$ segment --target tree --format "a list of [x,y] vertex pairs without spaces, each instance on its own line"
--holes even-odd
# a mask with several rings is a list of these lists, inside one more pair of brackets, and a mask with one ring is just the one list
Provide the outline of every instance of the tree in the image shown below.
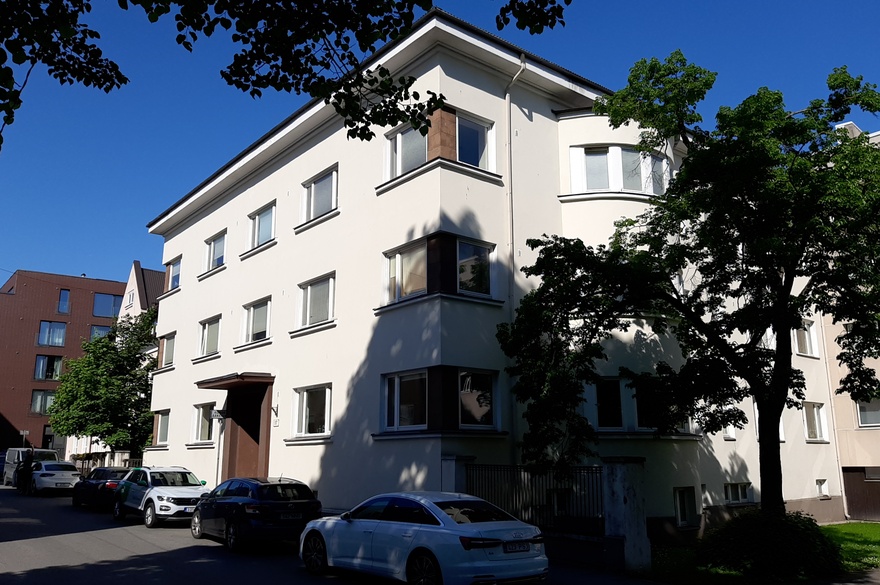
[[[524,273],[541,278],[541,285],[525,297],[512,324],[500,326],[498,334],[503,350],[515,361],[510,373],[520,376],[514,392],[527,405],[526,420],[574,420],[584,384],[597,380],[597,363],[608,358],[603,343],[613,334],[646,322],[682,359],[659,359],[652,371],[619,370],[631,389],[654,404],[658,433],[671,433],[687,417],[693,417],[707,433],[718,432],[730,423],[742,428],[748,417],[737,405],[748,396],[757,404],[759,436],[776,437],[783,409],[801,406],[805,388],[804,374],[793,366],[792,332],[804,332],[805,322],[823,314],[850,325],[837,341],[842,349],[838,358],[849,370],[838,390],[860,401],[880,397],[880,381],[866,359],[880,357],[880,149],[835,127],[856,107],[869,112],[880,112],[880,93],[841,67],[828,76],[829,98],[813,100],[805,110],[788,112],[781,93],[763,88],[734,108],[720,108],[713,131],[700,130],[696,105],[711,87],[715,74],[688,64],[679,51],[663,62],[642,60],[633,67],[627,88],[597,103],[596,112],[606,114],[614,128],[636,121],[641,126],[644,151],[672,139],[687,143],[688,154],[664,195],[656,197],[641,216],[621,221],[608,245],[587,246],[579,240],[553,236],[529,241],[540,256]],[[784,510],[779,441],[766,440],[759,443],[762,510],[773,513]],[[523,457],[565,451],[539,424]],[[583,423],[578,421],[575,455],[585,447]]]
[[156,357],[143,353],[145,349],[156,345],[154,329],[157,311],[153,308],[135,317],[126,317],[116,322],[107,335],[83,342],[84,355],[79,359],[66,360],[54,401],[49,410],[51,424],[56,433],[69,436],[89,436],[108,445],[113,450],[127,450],[138,454],[147,445],[152,432],[153,416],[150,409],[151,391],[150,373],[156,366]]
[[[340,0],[259,2],[248,0],[117,0],[121,8],[141,7],[152,23],[172,14],[178,30],[177,42],[189,51],[200,36],[211,36],[218,30],[231,31],[231,40],[242,47],[221,75],[227,83],[258,98],[265,89],[309,94],[332,105],[344,120],[350,137],[370,140],[373,136],[371,125],[387,126],[407,122],[427,133],[428,115],[443,105],[443,97],[429,90],[425,99],[411,88],[415,79],[409,76],[396,77],[380,63],[368,70],[365,61],[385,44],[409,33],[417,11],[431,10],[432,0]],[[94,42],[101,36],[81,20],[92,10],[90,0],[4,0],[0,31],[0,147],[3,129],[14,121],[15,111],[22,105],[21,94],[37,64],[47,65],[48,73],[63,84],[77,82],[109,92],[129,82],[114,62],[106,57]],[[563,22],[563,4],[568,5],[572,0],[505,0],[495,21],[499,30],[514,20],[518,27],[536,34]]]

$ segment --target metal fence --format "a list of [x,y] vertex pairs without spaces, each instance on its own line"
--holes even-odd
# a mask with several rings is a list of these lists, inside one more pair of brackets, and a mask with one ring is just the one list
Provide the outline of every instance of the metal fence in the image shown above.
[[467,492],[491,502],[518,518],[547,530],[553,530],[583,534],[603,534],[602,466],[581,466],[572,468],[570,477],[558,481],[550,471],[530,471],[525,466],[472,464],[466,466]]

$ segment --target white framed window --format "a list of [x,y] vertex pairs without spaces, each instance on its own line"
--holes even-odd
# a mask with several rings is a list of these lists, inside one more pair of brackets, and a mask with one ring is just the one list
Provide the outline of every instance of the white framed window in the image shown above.
[[724,484],[724,497],[726,503],[747,503],[751,502],[751,484],[747,482],[741,483],[728,483]]
[[413,295],[424,294],[427,290],[427,248],[425,242],[420,243],[402,248],[387,255],[388,291],[389,302],[395,302]]
[[127,293],[126,302],[126,307],[131,307],[134,303],[134,298],[135,294],[133,290]]
[[204,356],[214,354],[219,351],[220,315],[201,322],[200,348],[199,355]]
[[194,405],[195,412],[194,421],[194,433],[193,437],[196,442],[207,442],[213,440],[213,433],[214,421],[212,417],[212,413],[216,403],[207,403]]
[[630,190],[642,191],[644,187],[642,180],[642,155],[639,151],[628,148],[621,148],[623,189]]
[[413,373],[389,375],[385,377],[385,398],[386,406],[385,421],[387,430],[407,430],[427,428],[427,372],[415,372]]
[[493,248],[487,245],[467,241],[459,240],[458,245],[458,288],[460,292],[475,293],[485,295],[491,295],[491,257]]
[[303,213],[303,220],[307,222],[319,217],[337,208],[338,202],[338,168],[328,171],[304,184]]
[[167,444],[168,440],[168,433],[170,414],[170,410],[165,410],[156,412],[156,419],[155,424],[156,431],[155,444]]
[[271,298],[265,298],[243,307],[245,314],[245,336],[244,343],[250,343],[266,339],[268,336],[268,327],[270,315],[270,310]]
[[460,370],[459,375],[459,423],[461,427],[494,427],[494,377],[492,373],[467,370]]
[[646,159],[650,166],[650,172],[651,182],[649,186],[650,192],[655,195],[661,195],[665,192],[667,172],[666,168],[667,166],[665,158],[656,155],[652,155]]
[[723,436],[722,434],[724,440],[732,441],[736,440],[736,427],[732,424],[726,426],[723,430]]
[[420,131],[414,129],[410,126],[406,126],[389,136],[390,177],[394,178],[403,175],[427,162],[427,140],[426,135],[422,135]]
[[168,334],[160,339],[161,347],[161,360],[160,367],[167,367],[173,365],[174,361],[174,355],[176,335],[174,334]]
[[457,160],[483,169],[490,170],[490,137],[491,125],[459,114],[456,118],[457,122]]
[[828,437],[826,432],[827,426],[824,404],[813,402],[803,402],[803,411],[805,435],[807,441],[826,441]]
[[207,240],[206,239],[207,257],[207,263],[206,270],[209,271],[224,265],[225,259],[225,253],[226,233],[225,231],[221,233]]
[[816,484],[817,496],[821,498],[826,498],[830,497],[827,479],[823,479],[819,478],[821,479],[816,479]]
[[880,399],[875,399],[869,402],[857,402],[859,426],[862,427],[880,427]]
[[584,148],[584,162],[586,174],[586,182],[585,186],[586,190],[597,190],[609,188],[608,166],[608,148]]
[[[753,405],[755,428],[756,437],[759,442],[761,439],[760,434],[759,415],[759,411],[756,403],[753,399]],[[778,439],[780,442],[784,442],[785,438],[783,418],[780,416],[778,431]]]
[[670,166],[669,161],[659,153],[647,154],[628,146],[609,145],[611,146],[570,146],[571,193],[578,193],[599,190],[618,190],[642,193],[648,195],[662,195],[665,191]]
[[256,248],[274,239],[275,227],[274,214],[275,208],[275,201],[249,216],[251,227],[251,248]]
[[180,285],[180,279],[181,259],[178,258],[166,264],[166,291],[176,290]]
[[796,352],[800,355],[810,356],[814,357],[818,355],[817,351],[816,330],[815,323],[810,320],[803,320],[803,324],[802,328],[795,330],[795,342]]
[[300,285],[302,297],[302,308],[301,326],[305,327],[333,320],[334,316],[335,281],[335,273],[320,278]]
[[689,526],[696,525],[698,521],[696,506],[696,494],[693,486],[674,488],[674,493],[676,522],[677,526]]
[[297,389],[298,399],[298,414],[295,418],[296,424],[295,434],[298,436],[329,435],[331,431],[330,421],[332,389],[330,384]]

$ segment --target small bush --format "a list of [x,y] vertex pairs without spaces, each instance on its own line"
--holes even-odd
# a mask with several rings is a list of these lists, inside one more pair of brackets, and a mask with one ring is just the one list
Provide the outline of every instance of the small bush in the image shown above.
[[698,563],[704,566],[734,570],[747,577],[764,581],[784,581],[831,577],[840,573],[842,568],[840,548],[825,535],[812,517],[801,512],[791,512],[781,516],[766,514],[758,510],[748,510],[738,515],[717,529],[710,531],[700,543],[697,553]]

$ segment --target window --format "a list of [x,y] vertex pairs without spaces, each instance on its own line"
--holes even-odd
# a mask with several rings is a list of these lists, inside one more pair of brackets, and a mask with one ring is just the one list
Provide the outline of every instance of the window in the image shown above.
[[747,503],[751,501],[750,492],[751,483],[726,483],[724,486],[724,497],[726,503]]
[[305,206],[304,213],[304,221],[310,221],[331,211],[337,207],[338,175],[338,171],[334,169],[303,185],[305,189],[305,195],[304,202]]
[[491,249],[486,246],[459,240],[458,247],[458,263],[459,291],[490,295],[490,257]]
[[219,342],[220,316],[201,322],[201,334],[200,355],[204,356],[213,354],[218,352]]
[[168,440],[168,431],[170,414],[169,410],[157,412],[155,416],[155,439],[154,444],[167,444]]
[[181,261],[179,258],[166,265],[166,291],[176,290],[180,285],[180,273]]
[[207,272],[224,265],[225,255],[225,241],[226,233],[224,232],[206,241],[207,251]]
[[816,479],[817,496],[821,498],[826,498],[830,497],[827,481],[826,479]]
[[623,184],[623,189],[642,191],[643,187],[641,170],[642,162],[642,157],[641,153],[635,150],[627,148],[621,148],[622,162]]
[[803,327],[795,331],[796,343],[796,350],[799,355],[816,356],[816,336],[814,322],[807,320],[803,320]]
[[488,373],[482,373],[470,371],[460,371],[459,379],[460,426],[469,426],[494,427],[493,399],[493,376]]
[[273,203],[250,216],[251,224],[251,247],[256,248],[268,242],[274,238],[274,214],[275,204]]
[[159,363],[160,367],[167,367],[173,365],[174,361],[174,357],[176,334],[170,334],[160,338],[160,350],[159,352],[160,356]]
[[249,343],[266,339],[268,334],[269,309],[270,301],[266,299],[245,307],[247,323],[246,322],[245,342]]
[[202,442],[211,441],[213,434],[213,423],[212,414],[214,407],[214,403],[195,405],[196,415],[195,435],[194,440]]
[[858,402],[858,410],[859,426],[864,427],[880,426],[880,399],[875,399],[869,402]]
[[54,391],[40,390],[33,390],[32,395],[30,412],[47,416],[48,410],[54,401],[55,394]]
[[665,163],[665,159],[655,155],[650,155],[651,173],[651,193],[658,195],[662,195],[665,191],[665,180],[666,174]]
[[325,435],[330,433],[331,387],[327,385],[297,390],[299,415],[296,419],[296,435],[300,436],[315,435]]
[[66,323],[61,322],[41,321],[38,344],[44,346],[52,346],[63,347],[65,344],[66,330]]
[[133,290],[127,293],[125,307],[130,307],[134,304],[134,300],[135,294]]
[[400,430],[416,428],[425,428],[427,424],[427,375],[423,372],[400,375],[386,376],[386,429],[391,430]]
[[122,296],[100,293],[95,293],[94,298],[93,315],[99,317],[117,317],[121,308],[122,302]]
[[489,169],[489,155],[488,151],[489,141],[489,128],[482,123],[463,117],[457,116],[457,155],[459,161],[468,164],[484,169]]
[[61,289],[59,293],[59,298],[57,310],[58,313],[66,314],[70,312],[70,291],[67,289]]
[[335,277],[332,275],[327,277],[301,285],[302,295],[302,314],[301,325],[305,327],[332,320],[334,313]]
[[103,337],[110,333],[111,327],[109,326],[97,326],[93,325],[90,329],[90,340],[94,340],[100,337]]
[[696,503],[695,490],[693,486],[674,488],[676,522],[677,526],[692,526],[698,524],[698,520],[696,508]]
[[62,356],[37,355],[36,360],[35,371],[34,378],[40,380],[57,380],[60,376],[62,364]]
[[586,190],[609,189],[608,172],[608,148],[585,148],[584,153],[586,173]]
[[389,137],[390,147],[390,174],[392,178],[402,175],[424,164],[427,160],[427,138],[418,131],[407,127]]
[[598,426],[601,428],[621,428],[623,424],[620,382],[618,379],[610,379],[606,380],[600,380],[596,385],[598,416]]
[[636,407],[637,427],[644,428],[654,429],[658,427],[657,416],[661,405],[658,403],[656,395],[653,391],[645,389],[636,390]]
[[827,439],[826,434],[826,429],[825,414],[823,404],[811,402],[804,402],[803,407],[806,439],[809,441],[824,441]]
[[732,424],[726,426],[723,430],[723,440],[736,440],[736,427]]
[[427,258],[426,247],[424,243],[402,249],[387,256],[388,262],[389,287],[388,288],[389,300],[394,301],[401,300],[412,295],[425,293],[427,289]]

